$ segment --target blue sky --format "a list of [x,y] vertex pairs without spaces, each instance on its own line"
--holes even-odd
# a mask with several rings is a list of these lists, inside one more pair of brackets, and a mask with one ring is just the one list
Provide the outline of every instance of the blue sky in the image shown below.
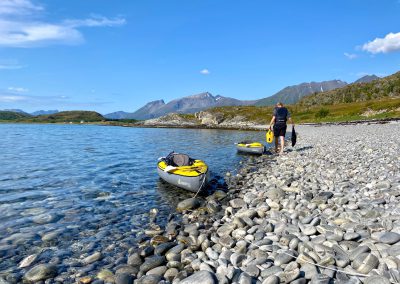
[[84,109],[106,113],[119,110],[133,111],[150,101],[160,99],[168,100],[207,91],[213,94],[243,99],[256,99],[269,96],[286,86],[303,82],[339,79],[351,82],[366,74],[388,75],[400,70],[400,0],[337,0],[326,1],[296,0],[278,1],[256,0],[249,1],[199,0],[147,0],[143,1],[129,0],[0,0],[0,109],[19,108],[28,111],[43,109],[57,109],[61,110]]

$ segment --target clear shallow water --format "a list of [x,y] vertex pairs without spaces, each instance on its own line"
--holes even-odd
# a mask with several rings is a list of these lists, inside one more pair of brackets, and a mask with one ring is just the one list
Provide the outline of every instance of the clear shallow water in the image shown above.
[[0,271],[9,270],[17,272],[16,265],[29,254],[41,252],[41,258],[37,261],[53,261],[71,267],[71,261],[94,251],[108,251],[108,256],[103,258],[101,265],[114,262],[119,252],[122,256],[133,245],[135,233],[146,227],[148,220],[147,214],[151,208],[159,208],[159,222],[163,223],[167,215],[173,211],[177,202],[181,199],[188,198],[191,194],[170,186],[159,180],[156,171],[157,158],[166,155],[171,151],[187,153],[192,157],[205,160],[208,164],[212,174],[223,176],[225,172],[236,168],[242,157],[236,154],[234,143],[245,139],[264,140],[264,132],[248,132],[213,130],[130,128],[80,125],[42,125],[0,124]]

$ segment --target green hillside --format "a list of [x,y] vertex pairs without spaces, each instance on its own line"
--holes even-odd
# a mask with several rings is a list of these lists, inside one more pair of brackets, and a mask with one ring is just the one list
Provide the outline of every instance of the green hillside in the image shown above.
[[386,98],[396,98],[400,97],[400,72],[393,74],[393,75],[366,83],[351,84],[341,88],[308,96],[301,99],[298,104],[302,106],[325,105],[332,105],[345,103],[362,102]]
[[20,113],[12,112],[0,112],[0,120],[7,121],[23,122],[44,123],[61,123],[65,122],[80,123],[81,121],[86,122],[97,122],[106,120],[102,115],[96,112],[92,111],[66,111],[48,115],[33,116],[25,115]]
[[[292,115],[296,123],[327,122],[335,122],[361,120],[393,118],[400,118],[400,97],[386,97],[384,98],[360,102],[333,104],[335,105],[319,105],[305,106],[297,104],[287,106]],[[227,120],[239,117],[244,121],[248,121],[264,125],[269,123],[272,117],[273,107],[242,106],[238,107],[218,107],[206,111],[223,120]]]
[[105,118],[100,114],[96,112],[92,111],[62,111],[64,112],[59,112],[55,114],[47,115],[43,115],[32,118],[32,121],[37,122],[50,122],[48,123],[57,122],[82,122],[80,121],[89,122],[93,122],[105,120]]
[[27,114],[23,113],[7,111],[0,111],[0,121],[2,120],[7,121],[11,121],[15,120],[22,119],[30,118],[31,116]]

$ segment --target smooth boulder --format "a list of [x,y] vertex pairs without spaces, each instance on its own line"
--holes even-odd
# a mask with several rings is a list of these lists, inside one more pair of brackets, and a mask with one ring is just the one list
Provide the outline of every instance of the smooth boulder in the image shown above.
[[53,265],[45,264],[40,264],[35,266],[26,273],[25,276],[26,280],[33,282],[44,280],[55,277],[57,273],[57,267]]
[[188,277],[179,282],[179,284],[216,284],[219,282],[218,281],[214,273],[207,271],[202,270],[204,271],[199,271]]

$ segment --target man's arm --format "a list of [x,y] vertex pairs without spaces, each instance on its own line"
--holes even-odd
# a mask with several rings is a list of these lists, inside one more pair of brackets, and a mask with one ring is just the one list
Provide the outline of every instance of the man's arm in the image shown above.
[[274,124],[276,118],[274,117],[276,116],[273,116],[270,123],[269,129],[271,129],[273,124]]

